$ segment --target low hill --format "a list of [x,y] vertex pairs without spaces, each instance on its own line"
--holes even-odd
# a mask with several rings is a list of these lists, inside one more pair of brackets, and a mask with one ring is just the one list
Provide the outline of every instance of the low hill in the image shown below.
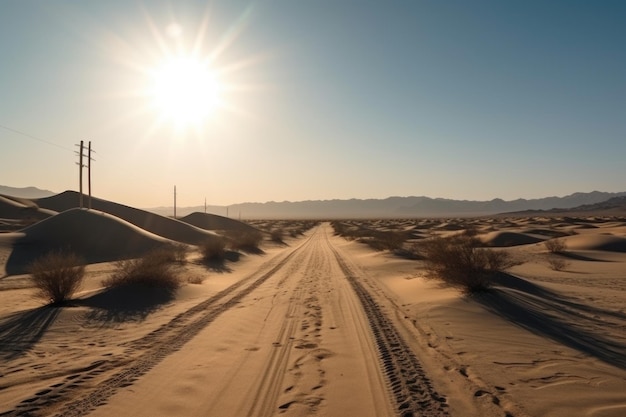
[[41,198],[51,196],[55,194],[54,192],[48,190],[44,190],[34,187],[23,187],[23,188],[0,185],[0,194],[5,195],[30,199],[37,198]]
[[56,212],[49,210],[39,208],[38,206],[29,200],[24,200],[19,198],[15,198],[10,196],[0,195],[0,219],[5,219],[23,221],[27,220],[32,221],[42,220],[56,214]]
[[[198,245],[208,240],[216,237],[216,234],[181,221],[120,204],[97,198],[92,198],[92,209],[111,214],[120,218],[152,233],[172,240],[188,244]],[[79,205],[79,193],[72,191],[67,191],[50,197],[32,200],[41,207],[60,212],[74,208]]]
[[197,212],[195,212],[179,219],[181,221],[206,230],[223,231],[257,231],[257,229],[247,224],[230,218],[212,214]]
[[50,251],[64,249],[74,252],[88,263],[102,262],[137,257],[157,247],[173,243],[172,241],[148,232],[124,220],[109,214],[91,210],[71,209],[41,221],[16,233],[3,234],[2,238],[5,242],[12,241],[13,248],[5,267],[7,274],[17,274],[27,272],[27,267],[34,259]]

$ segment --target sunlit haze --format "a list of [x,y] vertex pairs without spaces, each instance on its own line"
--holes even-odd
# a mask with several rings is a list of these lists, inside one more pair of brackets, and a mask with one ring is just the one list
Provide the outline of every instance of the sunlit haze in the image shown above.
[[616,1],[346,1],[230,0],[204,1],[4,1],[0,6],[0,184],[20,187],[33,186],[58,192],[78,188],[77,143],[90,140],[94,149],[93,190],[97,197],[139,207],[171,206],[174,185],[177,189],[179,206],[226,205],[243,202],[424,196],[472,200],[534,198],[584,191],[625,191],[626,165],[626,2]]

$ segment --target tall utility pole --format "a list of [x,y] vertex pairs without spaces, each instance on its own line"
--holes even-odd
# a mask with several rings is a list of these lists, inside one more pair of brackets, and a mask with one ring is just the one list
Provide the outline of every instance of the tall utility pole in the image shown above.
[[176,219],[176,186],[174,186],[174,219]]
[[205,197],[204,206],[204,212],[206,215],[207,211],[207,206],[206,199]]
[[88,194],[89,192],[88,208],[90,209],[92,208],[92,204],[91,197],[92,197],[91,190],[91,159],[92,161],[91,154],[92,151],[91,146],[91,141],[89,141],[88,144]]
[[[91,209],[91,162],[93,159],[91,156],[92,149],[91,148],[91,141],[89,141],[88,150],[88,154],[84,156],[84,141],[80,140],[80,144],[75,145],[79,147],[79,151],[75,153],[77,153],[79,157],[79,162],[77,163],[79,166],[79,207],[83,209],[83,168],[86,167],[88,168],[88,187],[89,197],[88,208]],[[87,165],[83,165],[83,158],[87,158]]]
[[79,164],[78,162],[79,168],[79,208],[83,208],[83,166],[84,168],[83,161],[83,153],[84,143],[81,139],[80,143],[79,158]]

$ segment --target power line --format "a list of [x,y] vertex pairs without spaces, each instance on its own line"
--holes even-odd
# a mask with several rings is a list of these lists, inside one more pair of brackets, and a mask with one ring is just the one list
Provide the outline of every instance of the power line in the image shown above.
[[16,133],[21,135],[38,141],[53,146],[72,152],[74,152],[74,150],[61,145],[55,143],[35,136],[24,132],[19,130],[14,129],[0,124],[0,128]]

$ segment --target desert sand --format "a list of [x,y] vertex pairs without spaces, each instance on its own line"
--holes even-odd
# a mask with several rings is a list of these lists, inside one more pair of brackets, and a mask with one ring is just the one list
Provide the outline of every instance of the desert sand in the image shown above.
[[[626,415],[626,222],[618,218],[505,218],[354,221],[351,226],[372,230],[403,231],[410,236],[407,246],[433,235],[448,235],[471,228],[486,247],[508,251],[522,263],[502,274],[491,292],[469,295],[426,276],[423,261],[405,258],[335,235],[330,223],[321,223],[300,236],[286,237],[283,245],[266,239],[258,254],[243,253],[218,270],[198,263],[192,250],[180,273],[186,283],[172,297],[157,293],[125,294],[104,291],[101,282],[115,270],[115,261],[172,242],[191,243],[216,237],[225,230],[252,227],[209,215],[173,220],[101,200],[91,211],[72,209],[75,194],[35,202],[44,219],[17,231],[13,226],[26,203],[2,200],[0,216],[8,226],[0,238],[0,415],[57,416],[564,416],[614,417]],[[52,308],[32,296],[34,291],[25,272],[28,264],[44,249],[67,244],[89,260],[84,285],[69,305]],[[561,255],[549,254],[544,241],[561,238],[568,249]],[[555,271],[547,263],[552,256],[564,259],[564,267]]]

